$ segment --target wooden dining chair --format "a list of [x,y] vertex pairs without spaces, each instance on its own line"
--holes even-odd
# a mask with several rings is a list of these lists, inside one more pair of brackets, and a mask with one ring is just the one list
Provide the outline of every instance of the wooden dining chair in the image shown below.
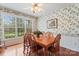
[[26,55],[28,54],[29,49],[29,45],[28,34],[26,33],[25,32],[24,39],[23,46],[24,44],[23,50],[23,54]]
[[55,40],[51,47],[49,47],[49,51],[54,55],[59,55],[60,48],[60,44],[61,34],[58,34],[55,38]]
[[[34,35],[31,34],[28,34],[25,36],[26,37],[24,42],[24,51],[23,52],[25,52],[25,50],[26,48],[25,47],[27,47],[27,53],[29,55],[33,54],[34,52],[36,55],[38,54],[38,50],[42,48],[38,48],[39,46],[38,47],[34,40],[35,40],[35,38]],[[25,46],[26,45],[26,46]],[[24,53],[25,54],[25,53]]]

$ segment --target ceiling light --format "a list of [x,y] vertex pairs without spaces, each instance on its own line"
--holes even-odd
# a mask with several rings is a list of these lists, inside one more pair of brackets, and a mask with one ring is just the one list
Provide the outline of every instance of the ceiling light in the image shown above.
[[33,2],[32,7],[31,9],[33,13],[35,13],[41,11],[41,4],[38,3],[34,3]]

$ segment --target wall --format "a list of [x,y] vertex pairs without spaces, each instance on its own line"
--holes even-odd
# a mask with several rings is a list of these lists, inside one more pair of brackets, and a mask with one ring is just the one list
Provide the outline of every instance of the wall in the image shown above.
[[38,19],[32,19],[32,32],[39,30],[37,28],[38,24],[36,23],[38,23]]
[[[75,4],[71,5],[72,6],[62,8],[56,11],[51,14],[49,14],[45,16],[40,17],[39,22],[38,20],[39,24],[38,22],[39,26],[38,27],[40,31],[49,31],[53,33],[54,34],[56,34],[61,33],[63,36],[62,35],[61,46],[77,51],[79,51],[79,42],[78,44],[79,40],[79,36],[78,38],[79,34],[79,5],[78,7],[79,4]],[[58,19],[58,28],[56,29],[57,28],[47,29],[47,20],[49,20],[53,18],[53,19],[56,18]]]
[[62,35],[62,39],[60,41],[60,45],[63,47],[68,48],[72,50],[77,51],[79,52],[79,37],[75,37],[71,36]]

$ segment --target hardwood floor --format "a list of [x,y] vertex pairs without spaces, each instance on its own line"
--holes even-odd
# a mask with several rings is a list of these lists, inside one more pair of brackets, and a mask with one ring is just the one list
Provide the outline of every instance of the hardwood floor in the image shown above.
[[[12,46],[6,48],[8,49],[6,49],[0,48],[0,56],[24,56],[23,53],[23,44],[19,44],[17,45]],[[60,52],[59,56],[79,56],[79,52],[73,51],[69,49],[61,47],[60,48]],[[42,51],[40,55],[39,53],[39,56],[43,56],[42,53],[43,55]],[[31,55],[32,56],[34,56],[33,52]],[[52,56],[54,54],[49,55]]]

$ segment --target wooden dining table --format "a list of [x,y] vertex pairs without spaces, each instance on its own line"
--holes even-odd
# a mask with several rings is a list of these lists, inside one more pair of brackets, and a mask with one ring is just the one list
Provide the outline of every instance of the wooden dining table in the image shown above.
[[48,53],[48,49],[54,42],[55,38],[54,37],[50,38],[43,37],[41,38],[37,38],[35,41],[36,43],[44,48],[44,55],[47,55]]

